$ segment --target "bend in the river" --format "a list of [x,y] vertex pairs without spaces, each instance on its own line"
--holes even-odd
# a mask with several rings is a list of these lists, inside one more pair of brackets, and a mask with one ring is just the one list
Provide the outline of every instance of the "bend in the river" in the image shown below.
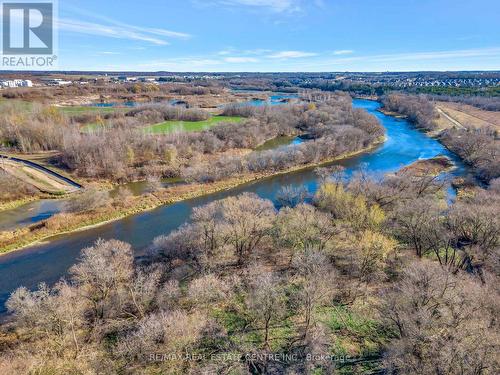
[[[117,239],[130,243],[138,252],[148,246],[155,237],[172,231],[189,219],[192,208],[219,199],[245,192],[253,192],[264,198],[274,200],[281,187],[287,185],[306,187],[311,193],[317,189],[317,180],[313,168],[282,175],[268,178],[240,186],[234,189],[165,206],[95,228],[54,238],[52,241],[0,257],[0,312],[4,311],[3,306],[10,293],[21,285],[32,289],[42,282],[53,283],[66,274],[68,269],[76,262],[82,248],[90,246],[98,239]],[[465,172],[465,167],[455,155],[450,152],[436,140],[428,137],[404,120],[388,116],[378,112],[380,104],[374,101],[357,99],[353,101],[355,107],[365,109],[378,118],[387,130],[387,141],[382,145],[373,151],[335,163],[345,166],[348,176],[362,167],[373,173],[391,173],[420,159],[430,158],[439,155],[445,155],[452,159],[458,167],[452,173],[457,175]]]

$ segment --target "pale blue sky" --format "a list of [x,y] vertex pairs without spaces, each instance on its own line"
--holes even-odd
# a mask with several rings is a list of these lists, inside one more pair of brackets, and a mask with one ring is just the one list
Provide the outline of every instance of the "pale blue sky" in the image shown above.
[[203,71],[365,71],[464,70],[500,70],[500,1],[496,0],[212,0],[120,0],[59,0],[59,69],[74,70]]

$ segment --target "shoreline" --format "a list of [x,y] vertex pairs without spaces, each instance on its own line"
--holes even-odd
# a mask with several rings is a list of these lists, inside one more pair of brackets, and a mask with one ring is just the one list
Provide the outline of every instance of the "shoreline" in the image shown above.
[[430,176],[435,177],[447,172],[449,172],[457,168],[451,159],[443,155],[439,155],[434,157],[425,159],[419,160],[399,170],[395,175],[403,175],[407,172],[412,172],[419,176]]
[[[311,163],[290,168],[282,171],[252,174],[228,179],[208,184],[192,184],[182,188],[189,188],[187,192],[178,191],[170,195],[172,188],[138,198],[133,207],[123,210],[118,209],[113,212],[93,213],[94,217],[85,219],[85,214],[81,214],[79,224],[71,225],[61,230],[57,229],[49,229],[40,226],[50,222],[52,218],[32,226],[9,232],[3,232],[6,236],[10,234],[12,238],[7,238],[0,248],[0,257],[38,244],[50,242],[50,239],[59,236],[83,231],[101,226],[164,206],[232,189],[245,184],[264,179],[317,167],[353,157],[371,151],[386,142],[385,136],[363,149],[324,160],[317,163]],[[37,226],[41,228],[40,231],[47,231],[39,233],[33,232]],[[79,219],[79,215],[74,215],[73,219]]]
[[0,214],[8,211],[16,209],[30,203],[33,203],[43,201],[52,201],[65,200],[70,196],[67,194],[62,195],[48,194],[42,194],[36,196],[23,198],[6,203],[0,204]]
[[[399,119],[403,119],[407,120],[408,118],[408,116],[400,114],[400,113],[392,111],[387,110],[383,107],[380,107],[377,111],[385,115],[393,117]],[[380,102],[379,102],[379,103],[383,104]]]
[[3,203],[0,203],[0,213],[18,208],[26,204],[38,201],[44,199],[44,197],[34,196],[33,197],[29,197],[18,199],[16,200]]

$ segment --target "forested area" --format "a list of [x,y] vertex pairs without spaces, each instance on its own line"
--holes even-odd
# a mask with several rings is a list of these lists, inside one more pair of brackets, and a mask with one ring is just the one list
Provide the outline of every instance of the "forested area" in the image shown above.
[[436,95],[439,97],[444,96],[444,97],[448,96],[460,98],[462,96],[474,98],[498,98],[500,95],[500,89],[499,84],[488,87],[455,87],[451,86],[445,87],[436,86],[418,87],[407,91],[411,93],[429,95]]
[[[82,131],[77,122],[92,120],[80,116],[69,118],[53,107],[36,106],[26,114],[21,114],[16,106],[7,107],[0,117],[0,137],[6,145],[15,150],[26,152],[45,150],[59,150],[61,155],[53,161],[82,177],[109,179],[115,181],[123,181],[156,177],[182,177],[198,181],[212,181],[243,173],[277,171],[292,167],[315,162],[366,148],[383,135],[383,129],[376,119],[364,111],[352,108],[350,96],[338,93],[321,102],[252,109],[244,107],[228,108],[228,112],[245,114],[246,120],[238,124],[221,124],[203,132],[160,135],[149,134],[141,128],[145,125],[167,120],[202,120],[208,117],[207,113],[198,109],[186,109],[161,105],[148,105],[120,114],[112,114],[107,118],[106,125],[91,131]],[[279,150],[256,152],[243,156],[231,155],[231,151],[253,149],[274,137],[306,134],[312,140],[285,152]]]
[[496,374],[500,364],[498,355],[500,299],[498,290],[500,225],[497,209],[500,203],[499,180],[450,206],[443,200],[443,183],[435,178],[407,173],[376,179],[362,173],[347,182],[340,168],[317,170],[322,186],[309,204],[303,202],[306,196],[286,187],[281,196],[299,198],[293,206],[285,202],[279,211],[271,202],[247,193],[194,209],[190,221],[172,233],[156,238],[144,256],[135,260],[130,245],[117,241],[99,241],[92,247],[82,251],[79,263],[72,267],[67,278],[52,287],[44,285],[34,292],[21,288],[12,295],[7,305],[14,319],[3,327],[0,373],[89,373],[110,374],[154,373],[177,374],[291,374],[372,373],[383,369],[390,374]]
[[382,102],[385,108],[391,111],[407,116],[409,120],[419,128],[425,130],[434,130],[437,126],[435,122],[437,114],[432,103],[424,96],[414,96],[395,94],[391,94],[385,97],[384,97]]
[[[253,152],[243,156],[223,156],[217,160],[198,164],[190,167],[183,171],[183,178],[203,182],[223,179],[236,174],[270,172],[282,171],[292,167],[316,163],[336,157],[365,149],[381,139],[384,134],[384,129],[376,119],[362,110],[352,108],[350,97],[343,95],[337,95],[336,99],[332,99],[316,104],[312,103],[296,108],[295,113],[289,112],[289,119],[271,118],[266,119],[265,124],[260,117],[261,126],[252,125],[245,123],[241,126],[224,125],[212,130],[219,138],[236,143],[236,147],[253,148],[267,139],[271,139],[279,136],[299,134],[306,134],[309,140],[299,145],[265,151]],[[255,131],[253,138],[258,140],[252,144],[238,144],[238,140],[249,131],[249,126],[255,127]],[[274,121],[282,127],[288,125],[289,129],[283,131],[278,128],[270,133],[269,125],[273,125]],[[276,112],[283,114],[283,109]],[[221,130],[228,133],[221,135]]]
[[[0,329],[0,373],[62,374],[334,374],[497,374],[500,367],[499,291],[500,259],[500,189],[497,133],[488,128],[466,128],[442,131],[439,140],[465,160],[488,187],[467,186],[452,203],[446,199],[447,180],[409,168],[383,176],[372,176],[362,170],[347,178],[341,166],[316,169],[320,187],[313,196],[306,189],[283,186],[275,203],[248,193],[194,208],[189,221],[174,231],[156,238],[145,251],[116,240],[100,240],[82,251],[78,262],[56,285],[41,285],[34,291],[19,287],[6,303],[10,316]],[[148,124],[171,120],[205,120],[210,116],[202,110],[151,104],[118,113],[66,115],[55,107],[34,104],[28,108],[7,104],[0,115],[0,140],[4,149],[17,152],[60,151],[52,162],[83,178],[118,181],[148,180],[144,200],[156,200],[173,192],[161,186],[160,177],[180,177],[194,186],[246,175],[273,173],[313,164],[368,148],[384,137],[384,128],[366,111],[353,108],[348,94],[308,93],[300,104],[258,108],[235,105],[226,107],[222,115],[244,117],[239,124],[224,123],[198,133],[149,134],[143,130]],[[63,212],[39,226],[52,230],[70,222],[130,208],[141,201],[124,187],[113,194],[90,187],[67,201]],[[435,130],[436,111],[428,96],[397,95],[384,98],[385,109],[403,114],[422,130]],[[0,198],[14,199],[34,193],[27,187],[0,173]],[[304,143],[265,151],[252,151],[265,142],[276,137],[301,135]],[[84,125],[96,121],[100,126],[85,130]]]
[[452,151],[458,155],[466,162],[472,166],[476,174],[483,180],[487,182],[492,179],[500,177],[500,142],[498,139],[498,132],[493,129],[477,129],[473,127],[467,127],[464,129],[451,129],[444,132],[440,137],[441,141]]

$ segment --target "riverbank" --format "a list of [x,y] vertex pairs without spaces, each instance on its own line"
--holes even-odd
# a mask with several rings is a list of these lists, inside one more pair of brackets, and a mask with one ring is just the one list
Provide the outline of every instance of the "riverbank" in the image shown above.
[[151,194],[129,198],[126,206],[113,206],[102,211],[79,214],[58,214],[51,218],[31,226],[13,231],[0,233],[0,256],[18,250],[46,241],[51,238],[57,236],[85,230],[102,225],[163,206],[235,188],[242,185],[263,179],[317,167],[356,156],[372,150],[385,142],[385,138],[378,140],[368,147],[360,150],[324,160],[317,163],[311,163],[290,168],[282,171],[274,172],[249,174],[208,184],[193,184],[171,187]]
[[409,118],[405,115],[403,115],[397,112],[392,111],[388,110],[383,107],[381,107],[377,110],[380,112],[384,114],[385,115],[400,119],[404,119],[406,120]]
[[434,177],[446,172],[448,172],[455,168],[454,164],[448,157],[442,156],[438,156],[429,159],[421,160],[417,161],[408,166],[403,168],[395,174],[398,175],[403,175],[407,173],[411,173],[412,175],[422,177],[426,176],[430,176]]
[[31,197],[27,197],[11,201],[0,203],[0,212],[5,211],[11,210],[22,206],[29,203],[37,201],[44,198],[45,197],[37,196],[29,196]]

